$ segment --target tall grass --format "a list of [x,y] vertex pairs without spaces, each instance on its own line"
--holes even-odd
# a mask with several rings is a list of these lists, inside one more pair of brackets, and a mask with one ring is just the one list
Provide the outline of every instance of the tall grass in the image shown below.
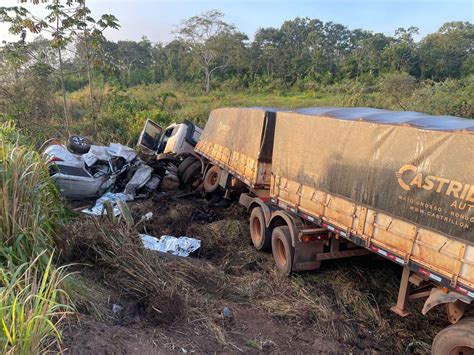
[[60,342],[61,337],[58,325],[69,309],[67,296],[60,288],[65,277],[64,270],[55,268],[52,263],[53,253],[55,246],[54,236],[59,220],[60,205],[57,191],[50,178],[46,165],[39,154],[31,147],[19,145],[22,137],[11,124],[0,124],[0,353],[17,354],[41,353]]
[[43,352],[56,346],[61,337],[58,327],[59,323],[67,313],[71,311],[71,307],[67,305],[68,297],[60,287],[65,277],[64,268],[55,269],[52,264],[52,256],[50,256],[46,265],[39,267],[41,254],[32,263],[20,265],[12,271],[5,269],[0,269],[0,283],[3,285],[0,294],[0,352],[7,354],[31,354]]
[[28,147],[22,146],[17,146],[1,142],[0,148],[0,263],[5,266],[22,264],[42,255],[39,262],[44,268],[48,259],[48,253],[43,251],[52,249],[54,245],[53,240],[54,230],[58,220],[59,211],[58,194],[48,175],[47,168],[38,153]]

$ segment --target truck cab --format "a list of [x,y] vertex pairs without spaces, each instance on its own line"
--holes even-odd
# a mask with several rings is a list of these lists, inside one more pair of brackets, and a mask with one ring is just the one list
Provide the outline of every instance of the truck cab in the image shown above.
[[202,133],[202,129],[198,127],[187,119],[180,123],[174,123],[166,127],[164,131],[157,123],[149,119],[148,118],[140,135],[138,145],[148,153],[157,154],[165,153],[177,155],[185,153],[192,153]]

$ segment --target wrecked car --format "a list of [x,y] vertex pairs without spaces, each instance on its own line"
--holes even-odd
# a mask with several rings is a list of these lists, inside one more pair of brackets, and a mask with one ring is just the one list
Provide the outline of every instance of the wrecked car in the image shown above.
[[80,139],[82,147],[79,153],[75,146],[70,144],[71,139],[69,139],[68,145],[56,144],[52,144],[46,147],[43,153],[47,158],[51,176],[58,188],[62,196],[68,199],[77,199],[94,198],[100,196],[121,181],[127,179],[130,169],[143,164],[133,149],[116,143],[112,143],[107,147],[87,144],[84,138],[80,137],[76,141]]
[[[156,159],[150,159],[147,164],[139,158],[135,149],[116,143],[112,143],[108,146],[91,145],[85,137],[76,135],[70,136],[66,144],[61,144],[53,140],[46,147],[42,153],[47,157],[51,175],[61,194],[66,199],[75,200],[100,197],[107,191],[115,192],[122,191],[132,199],[139,197],[146,197],[148,192],[157,188],[163,178],[174,178],[173,169],[166,169],[167,162],[179,161],[188,155],[193,153],[194,147],[199,139],[202,130],[191,122],[186,120],[180,123],[173,123],[164,130],[155,122],[148,119],[145,124],[137,144],[140,149],[149,155],[154,155]],[[162,161],[165,165],[159,165]]]

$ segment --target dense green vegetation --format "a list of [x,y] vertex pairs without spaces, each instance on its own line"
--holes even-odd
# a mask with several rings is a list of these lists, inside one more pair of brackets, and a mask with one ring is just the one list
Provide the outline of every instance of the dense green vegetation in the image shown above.
[[0,353],[23,354],[37,353],[56,345],[61,336],[56,326],[68,310],[67,297],[61,289],[65,271],[53,267],[52,261],[55,244],[54,238],[60,215],[60,206],[57,192],[51,180],[46,166],[38,154],[29,146],[22,145],[26,140],[11,123],[0,124],[0,322]]
[[[418,28],[398,28],[393,36],[358,29],[352,30],[340,24],[305,18],[298,18],[284,22],[280,28],[260,28],[251,39],[231,24],[225,23],[223,13],[213,10],[190,18],[182,22],[175,33],[175,39],[169,43],[153,43],[144,37],[139,41],[108,41],[105,34],[119,28],[119,21],[112,15],[103,15],[98,19],[92,18],[84,0],[62,2],[57,0],[44,5],[49,12],[45,18],[37,18],[21,7],[0,8],[0,20],[10,24],[10,31],[20,37],[18,42],[4,44],[0,49],[0,116],[24,128],[38,140],[71,132],[86,134],[100,141],[119,139],[125,143],[133,140],[145,117],[154,118],[164,124],[176,119],[191,118],[202,124],[211,108],[228,105],[265,105],[288,107],[328,105],[347,106],[368,106],[401,110],[413,110],[436,114],[474,117],[474,25],[466,22],[447,22],[436,32],[417,40]],[[31,32],[41,36],[32,37]]]

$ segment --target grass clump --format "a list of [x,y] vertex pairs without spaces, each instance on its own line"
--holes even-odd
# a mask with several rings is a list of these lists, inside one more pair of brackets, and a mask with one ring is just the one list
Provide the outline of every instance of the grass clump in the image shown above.
[[52,263],[52,256],[50,256],[46,265],[41,267],[38,266],[43,255],[39,255],[31,264],[23,264],[12,270],[1,268],[0,273],[0,282],[2,286],[0,294],[0,352],[8,354],[30,354],[53,350],[62,337],[58,327],[61,320],[73,309],[67,304],[68,298],[61,288],[62,282],[66,276],[63,268],[55,269]]
[[59,222],[60,206],[57,191],[49,176],[48,169],[38,153],[28,146],[17,145],[21,138],[19,134],[12,134],[11,126],[0,125],[0,348],[2,353],[17,354],[26,354],[43,352],[55,346],[57,351],[61,338],[58,326],[63,317],[70,311],[66,294],[61,290],[65,274],[63,269],[56,269],[52,264],[56,229]]
[[16,146],[3,143],[0,148],[0,263],[5,266],[18,265],[30,261],[41,254],[39,263],[43,268],[47,264],[49,253],[43,250],[51,250],[54,246],[53,234],[59,218],[59,205],[57,191],[49,177],[47,167],[42,161],[38,153],[25,146]]

